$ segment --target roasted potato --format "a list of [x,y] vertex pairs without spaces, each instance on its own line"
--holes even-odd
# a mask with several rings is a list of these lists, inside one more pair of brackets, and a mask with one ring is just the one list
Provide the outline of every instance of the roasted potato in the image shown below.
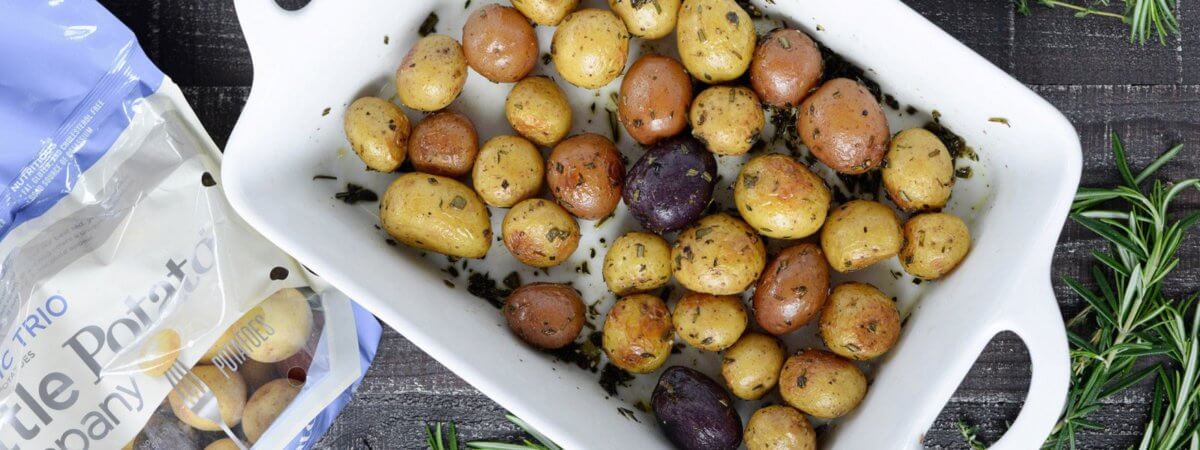
[[747,450],[813,450],[817,448],[815,431],[804,414],[793,408],[781,405],[772,405],[757,410],[748,421],[745,432],[745,442]]
[[777,153],[755,157],[743,165],[734,186],[734,198],[736,206],[743,219],[763,236],[780,239],[799,239],[811,235],[820,229],[826,218],[831,200],[831,193],[824,181],[799,162],[790,157]]
[[139,365],[144,375],[155,377],[165,374],[178,357],[181,350],[181,341],[178,332],[172,329],[162,329],[147,338],[141,348]]
[[739,155],[747,153],[758,139],[765,124],[765,117],[757,96],[751,89],[738,86],[715,86],[702,91],[691,105],[689,117],[692,128],[692,135],[705,144],[708,150],[719,155]]
[[705,217],[686,229],[680,232],[672,249],[672,256],[674,263],[674,276],[681,285],[689,290],[716,295],[731,295],[743,292],[760,276],[766,263],[766,251],[761,238],[744,222],[722,212]]
[[505,102],[505,114],[510,124],[520,135],[541,146],[552,146],[564,138],[572,126],[572,112],[571,107],[563,93],[551,78],[543,76],[526,77],[516,84],[510,92]]
[[[212,365],[200,365],[192,368],[190,372],[196,376],[213,391],[218,404],[222,421],[230,427],[235,427],[241,422],[247,397],[247,391],[245,382],[237,372],[225,373]],[[184,400],[182,387],[177,387],[168,394],[168,401],[175,416],[182,422],[194,428],[204,431],[220,431],[221,427],[217,423],[194,414]]]
[[344,117],[344,131],[351,146],[355,152],[366,165],[368,170],[383,172],[394,172],[406,159],[410,126],[408,118],[398,106],[384,99],[373,97],[362,97],[352,102]]
[[835,287],[829,297],[828,303],[822,312],[819,324],[819,331],[826,345],[832,352],[844,357],[856,360],[866,360],[875,358],[887,352],[896,342],[899,337],[901,325],[899,313],[894,301],[870,284],[855,282],[848,282]]
[[463,50],[468,65],[489,80],[498,83],[509,83],[518,81],[525,77],[535,66],[539,57],[538,40],[532,26],[522,14],[515,9],[495,4],[489,4],[478,9],[469,16],[463,28]]
[[780,108],[790,108],[799,104],[816,87],[823,73],[823,62],[821,53],[816,43],[803,32],[793,29],[777,29],[761,39],[755,51],[750,68],[750,79],[751,85],[763,103]]
[[899,252],[902,242],[900,223],[896,213],[889,207],[879,202],[864,200],[853,200],[837,207],[828,217],[820,235],[821,245],[830,266],[839,272],[847,272],[861,269],[893,256]]
[[930,131],[920,128],[911,128],[901,132],[892,138],[882,169],[882,179],[889,196],[901,209],[911,212],[934,210],[940,210],[948,202],[954,182],[954,164],[952,156],[940,139]]
[[678,16],[677,45],[684,65],[693,76],[707,83],[719,83],[736,79],[742,75],[750,65],[757,38],[752,18],[733,0],[684,0]]
[[253,393],[246,403],[241,427],[249,443],[256,443],[275,420],[299,394],[303,386],[300,382],[286,378],[280,378],[267,383]]
[[607,0],[611,10],[622,19],[627,29],[633,35],[648,40],[658,39],[667,36],[675,27],[678,13],[680,6],[681,0]]
[[562,21],[565,16],[576,8],[578,4],[578,0],[511,0],[513,6],[532,21],[540,25],[552,26],[557,25]]
[[921,279],[937,279],[952,271],[966,257],[971,245],[971,236],[966,224],[957,216],[947,213],[926,213],[912,217],[903,225],[904,243],[899,256],[902,267],[908,273]]
[[853,410],[865,396],[867,388],[867,381],[861,370],[850,361],[832,353],[821,350],[807,349],[798,352],[787,359],[781,372],[779,381],[780,393],[785,402],[794,407],[817,418],[830,419],[839,417]]
[[644,292],[664,286],[668,283],[672,271],[670,249],[666,241],[660,236],[644,232],[629,232],[616,239],[609,247],[604,259],[603,277],[609,290],[619,295],[627,295],[639,292]]
[[623,199],[632,214],[644,228],[659,233],[677,230],[696,221],[704,212],[711,200],[716,183],[717,165],[714,156],[703,148],[702,144],[689,135],[679,135],[659,142],[647,150],[629,171],[623,193]]
[[502,223],[502,235],[504,244],[517,259],[530,266],[542,268],[551,267],[566,261],[578,246],[580,235],[579,227],[574,217],[552,201],[538,198],[523,200],[508,211]]
[[830,284],[829,266],[820,247],[812,243],[801,243],[785,249],[771,261],[758,281],[753,298],[753,305],[756,322],[767,332],[777,335],[782,335],[796,330],[805,325],[820,312],[825,305]]
[[[687,125],[687,116],[692,97],[692,80],[680,63],[668,57],[652,54],[643,56],[634,62],[622,80],[618,100],[618,110],[620,122],[633,139],[644,145],[652,145],[663,139],[679,134]],[[635,0],[617,0],[624,4],[629,4]]]
[[630,36],[623,22],[610,11],[589,8],[570,13],[557,27],[552,38],[551,53],[554,64],[560,75],[571,84],[586,89],[596,89],[604,86],[619,76],[624,69],[627,57]]
[[611,362],[618,367],[633,373],[648,373],[658,369],[667,359],[670,354],[674,340],[671,314],[663,301],[655,296],[644,294],[636,294],[621,298],[610,309],[603,324],[602,345],[604,351]]
[[491,246],[492,233],[488,208],[474,191],[454,179],[433,175],[414,172],[402,175],[390,184],[384,193],[380,206],[380,217],[382,226],[387,233],[403,244],[456,257],[482,258]]
[[523,200],[536,196],[541,189],[543,183],[544,163],[541,154],[535,146],[524,138],[513,136],[497,136],[487,141],[480,150],[473,167],[473,179],[474,189],[487,204],[499,207],[510,207]]
[[468,117],[460,113],[449,111],[441,111],[428,116],[422,120],[413,128],[408,144],[409,156],[415,169],[420,172],[456,178],[470,173],[478,152],[478,138],[475,127]]
[[437,34],[431,34],[420,39],[403,59],[396,73],[397,96],[404,105],[415,110],[434,111],[447,107],[461,94],[467,78],[467,62],[462,48],[456,40],[448,36]]
[[678,301],[672,314],[674,328],[677,335],[689,345],[705,351],[720,351],[734,344],[746,329],[748,320],[744,305],[739,297],[727,295],[717,296],[695,292],[688,292]]
[[538,282],[524,285],[514,290],[505,301],[503,313],[510,328],[520,339],[529,344],[542,349],[558,349],[570,344],[578,337],[586,320],[586,309],[580,294],[573,288],[565,284],[545,283]]
[[548,168],[546,172],[547,184],[558,203],[575,216],[588,220],[599,220],[613,213],[620,201],[625,172],[622,157],[611,140],[595,133],[585,133],[567,139],[555,146],[547,161]]
[[654,413],[660,427],[677,449],[737,449],[742,439],[741,420],[728,395],[719,384],[699,371],[684,366],[674,366],[665,370],[659,379],[652,394],[651,402]]
[[838,78],[826,82],[815,92],[804,100],[797,116],[797,129],[803,142],[817,159],[838,172],[846,174],[861,174],[875,169],[881,164],[888,144],[889,134],[888,122],[880,105],[872,94],[861,83],[845,78]]
[[748,400],[755,400],[760,398],[776,386],[785,357],[785,350],[783,345],[776,337],[748,331],[734,345],[725,350],[722,360],[721,373],[730,391],[737,397]]

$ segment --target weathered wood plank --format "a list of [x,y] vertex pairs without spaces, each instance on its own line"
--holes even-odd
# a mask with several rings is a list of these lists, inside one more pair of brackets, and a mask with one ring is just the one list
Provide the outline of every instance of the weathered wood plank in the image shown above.
[[252,67],[247,47],[231,0],[214,1],[206,0],[151,0],[158,7],[157,24],[157,35],[160,40],[159,55],[155,61],[164,72],[170,75],[181,85],[207,86],[250,86],[252,79]]
[[905,3],[951,35],[1004,70],[1011,71],[1013,67],[1013,25],[1015,10],[1008,1],[998,0],[967,2],[956,0],[905,0]]
[[182,86],[181,88],[206,130],[219,147],[223,149],[227,140],[248,97],[250,88],[245,86]]

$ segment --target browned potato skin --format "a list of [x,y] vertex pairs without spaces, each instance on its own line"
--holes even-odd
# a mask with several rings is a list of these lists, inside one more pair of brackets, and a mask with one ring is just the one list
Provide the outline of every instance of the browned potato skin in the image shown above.
[[576,8],[578,4],[578,0],[511,0],[512,5],[532,21],[540,25],[554,26],[558,24],[565,16]]
[[704,90],[695,99],[689,111],[689,120],[692,126],[692,135],[703,143],[710,152],[719,155],[739,155],[747,153],[758,140],[765,123],[765,117],[757,95],[750,89],[739,86],[715,86]]
[[753,88],[763,102],[769,105],[782,108],[790,108],[798,104],[815,88],[823,73],[823,61],[818,47],[814,41],[803,32],[793,29],[777,29],[759,41],[750,68],[750,81]]
[[705,351],[720,351],[734,344],[745,330],[748,320],[747,314],[740,298],[735,296],[717,296],[689,291],[678,301],[672,314],[676,334],[688,344]]
[[384,99],[373,97],[362,97],[352,102],[344,117],[344,131],[351,146],[355,152],[366,165],[369,170],[388,173],[395,171],[406,159],[410,125],[408,118],[398,106]]
[[409,156],[415,169],[420,172],[456,178],[470,173],[478,151],[478,138],[476,130],[470,119],[461,113],[450,111],[441,111],[426,117],[415,126],[409,139]]
[[772,405],[757,410],[748,421],[744,436],[747,450],[816,450],[816,437],[815,432],[805,415],[794,408],[781,405]]
[[454,179],[416,172],[412,172],[400,176],[392,182],[382,196],[380,204],[380,218],[383,229],[396,240],[406,245],[458,257],[479,258],[485,256],[491,245],[493,234],[489,218],[490,212],[475,191]]
[[881,172],[884,185],[890,198],[903,210],[911,212],[940,210],[949,200],[954,182],[954,166],[953,159],[948,150],[939,138],[931,132],[922,128],[910,128],[902,131],[892,138]]
[[877,168],[883,160],[890,133],[887,120],[880,105],[866,88],[853,80],[838,78],[827,82],[802,102],[797,119],[797,127],[802,141],[821,162],[841,173],[850,174],[861,174]]
[[579,293],[567,285],[551,283],[530,283],[522,286],[513,291],[506,299],[503,312],[510,328],[520,339],[529,344],[542,349],[557,349],[568,345],[577,338],[585,322],[585,307]]
[[745,334],[732,346],[725,350],[722,361],[721,374],[731,392],[737,397],[748,400],[757,400],[775,387],[786,355],[783,344],[775,337],[760,333],[750,332]]
[[671,314],[663,301],[655,296],[644,294],[638,294],[622,298],[615,303],[607,314],[603,327],[603,349],[613,364],[632,373],[647,373],[652,372],[662,366],[669,356],[674,340]]
[[544,199],[535,198],[525,200],[512,207],[506,214],[502,224],[502,236],[504,244],[517,259],[530,266],[542,268],[555,266],[567,260],[577,247],[581,236],[577,221],[556,203]]
[[768,154],[751,159],[742,168],[734,185],[734,198],[736,206],[743,219],[764,236],[780,239],[800,239],[817,232],[826,219],[832,196],[824,181],[805,166],[791,157],[780,154]]
[[937,279],[952,271],[966,257],[971,245],[971,237],[966,224],[958,217],[948,213],[927,213],[912,217],[904,225],[904,244],[899,256],[902,267],[910,274],[923,279]]
[[787,359],[781,372],[779,383],[780,393],[785,402],[799,410],[818,418],[829,419],[840,417],[853,410],[865,396],[867,388],[867,381],[861,370],[849,360],[823,350],[805,349]]
[[614,240],[605,255],[602,274],[608,289],[619,295],[627,295],[659,288],[667,284],[671,275],[670,247],[662,237],[648,232],[629,232]]
[[622,81],[619,94],[618,110],[620,120],[625,129],[635,140],[644,145],[651,145],[665,138],[681,133],[688,124],[687,116],[693,93],[691,78],[680,63],[671,58],[652,54],[643,56],[633,63]]
[[758,278],[766,264],[765,246],[758,234],[744,222],[723,213],[719,213],[702,218],[691,226],[680,232],[672,249],[675,279],[688,290],[718,295],[731,295],[743,292]]
[[585,133],[567,139],[555,146],[548,159],[546,174],[548,186],[560,205],[577,217],[588,220],[597,220],[612,214],[621,199],[625,170],[620,154],[613,143],[608,138],[592,133]]
[[898,340],[901,326],[898,309],[892,300],[873,286],[865,283],[849,282],[835,287],[829,299],[828,305],[822,311],[819,326],[820,333],[827,347],[833,352],[844,357],[857,360],[869,360],[886,353]]
[[756,322],[766,331],[775,335],[782,335],[796,330],[805,325],[817,315],[825,305],[830,284],[829,266],[820,247],[812,243],[801,243],[785,249],[770,262],[758,282],[753,298],[753,305]]
[[839,272],[847,272],[861,269],[893,256],[900,251],[902,243],[901,229],[899,219],[891,208],[879,202],[864,200],[853,200],[837,207],[828,217],[820,235],[822,248],[831,267]]
[[463,27],[463,49],[468,65],[473,69],[491,81],[508,83],[515,82],[523,78],[534,68],[539,56],[538,42],[535,32],[525,16],[515,9],[491,3],[473,12]]

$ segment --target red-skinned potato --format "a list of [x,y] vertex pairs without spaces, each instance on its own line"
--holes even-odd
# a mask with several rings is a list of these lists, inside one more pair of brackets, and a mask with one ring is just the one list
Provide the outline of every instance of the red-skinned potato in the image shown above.
[[525,16],[515,9],[495,4],[491,4],[480,8],[470,15],[463,29],[463,49],[468,65],[486,78],[494,82],[515,82],[523,78],[534,68],[539,57],[538,41],[533,29]]
[[555,146],[548,159],[546,173],[548,186],[560,205],[573,215],[586,220],[597,220],[612,214],[621,199],[625,170],[620,155],[615,146],[608,138],[592,133],[585,133],[567,139]]
[[830,285],[830,268],[820,247],[811,243],[801,243],[785,249],[770,262],[759,279],[753,298],[754,315],[757,322],[767,332],[777,335],[782,335],[796,330],[805,325],[817,315],[825,305]]
[[819,82],[823,71],[823,63],[820,51],[815,42],[804,33],[794,29],[777,29],[761,39],[756,49],[750,68],[750,77],[751,85],[763,103],[776,107],[789,108],[799,104]]
[[861,83],[845,78],[838,78],[826,82],[802,103],[797,118],[797,129],[803,142],[818,160],[837,171],[846,174],[860,174],[876,169],[882,162],[890,135],[887,120],[880,105],[873,95]]
[[691,78],[680,63],[671,58],[658,55],[645,55],[637,60],[631,67],[622,81],[619,96],[618,109],[620,120],[625,129],[635,140],[644,145],[652,145],[660,140],[680,133],[688,125],[688,111],[693,95]]

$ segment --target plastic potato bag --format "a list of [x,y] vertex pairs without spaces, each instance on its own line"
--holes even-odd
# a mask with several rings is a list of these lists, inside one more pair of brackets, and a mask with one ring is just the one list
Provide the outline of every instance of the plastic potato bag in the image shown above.
[[[240,381],[242,389],[221,405],[240,408],[232,426],[242,440],[253,431],[261,448],[309,448],[327,427],[371,362],[380,334],[379,323],[261,237],[233,213],[221,190],[218,152],[175,85],[151,63],[126,27],[92,0],[6,1],[0,16],[0,249],[0,432],[0,448],[201,448],[225,435],[188,425],[166,399],[175,381],[165,375],[172,367],[218,375],[210,382],[220,401],[225,382]],[[291,382],[286,409],[265,412],[247,405],[272,378]]]

